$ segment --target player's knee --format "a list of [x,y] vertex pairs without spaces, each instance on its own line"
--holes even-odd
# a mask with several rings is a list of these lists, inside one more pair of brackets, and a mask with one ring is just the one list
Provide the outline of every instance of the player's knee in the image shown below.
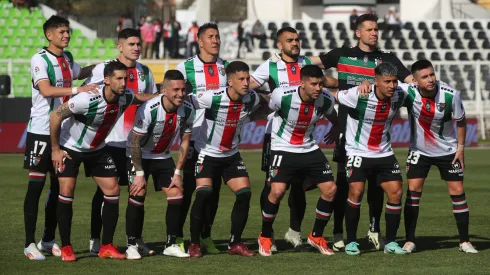
[[212,195],[212,188],[209,186],[198,186],[196,189],[196,196],[195,201],[196,203],[200,203],[205,201],[209,199]]
[[392,202],[399,202],[401,200],[402,194],[403,193],[402,188],[397,188],[392,190],[391,189],[388,193],[387,191],[388,200]]
[[284,190],[272,188],[269,194],[269,199],[272,203],[277,204],[283,197],[285,192]]
[[464,193],[464,188],[462,182],[459,184],[453,184],[449,185],[449,191],[450,195],[459,195],[463,193]]
[[166,188],[162,188],[165,193],[167,197],[174,197],[183,196],[183,191],[181,189],[177,188],[169,188],[171,189]]
[[240,204],[242,204],[248,207],[249,207],[251,198],[251,189],[249,188],[242,188],[235,193],[236,197],[236,202]]

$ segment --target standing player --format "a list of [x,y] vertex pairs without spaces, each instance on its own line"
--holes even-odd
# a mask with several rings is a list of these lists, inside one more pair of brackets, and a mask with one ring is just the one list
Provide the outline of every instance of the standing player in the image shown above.
[[[141,39],[137,30],[131,28],[127,28],[118,33],[118,43],[117,47],[120,52],[116,59],[127,66],[127,80],[126,87],[130,89],[136,94],[143,93],[152,94],[157,93],[155,82],[151,70],[146,66],[138,62],[141,48]],[[137,105],[130,105],[118,119],[115,125],[106,140],[107,144],[107,150],[110,152],[115,163],[119,178],[118,182],[120,186],[128,186],[128,174],[126,168],[126,141],[134,122]],[[90,254],[94,256],[98,254],[100,247],[100,235],[102,227],[102,218],[100,214],[103,201],[103,191],[98,187],[92,201],[91,229]],[[92,75],[87,79],[85,83],[93,83],[99,85],[103,84],[104,80],[104,69],[109,61],[97,65],[92,72]],[[151,255],[155,252],[149,249],[144,243],[142,236],[142,232],[139,232],[135,238],[126,240],[128,245],[137,245],[140,254]]]
[[[99,257],[106,258],[124,259],[125,255],[118,252],[116,247],[112,243],[119,213],[119,186],[117,182],[117,172],[112,156],[106,148],[104,141],[119,117],[132,104],[139,104],[151,98],[149,95],[135,94],[131,90],[126,88],[127,74],[127,67],[122,63],[116,61],[108,63],[104,69],[104,85],[99,86],[95,94],[84,93],[74,97],[60,106],[50,116],[50,129],[52,148],[52,158],[54,169],[58,170],[58,176],[60,184],[60,193],[58,199],[58,209],[57,213],[62,247],[61,256],[63,261],[76,261],[70,241],[71,224],[73,213],[72,205],[75,186],[80,164],[84,163],[86,176],[92,176],[104,193],[104,202],[102,211],[103,223],[103,234]],[[62,123],[65,118],[70,118],[63,123],[63,130]]]
[[[373,82],[375,76],[374,68],[382,62],[389,62],[395,65],[398,69],[398,79],[409,83],[413,80],[411,74],[393,53],[383,52],[377,48],[378,35],[377,16],[373,14],[364,14],[357,19],[355,32],[360,42],[356,47],[348,48],[344,47],[335,49],[320,57],[325,69],[336,67],[338,72],[338,84],[339,90],[346,90],[355,86],[359,85],[366,80]],[[334,243],[333,250],[338,251],[344,249],[343,234],[343,222],[348,190],[348,185],[344,169],[346,161],[345,142],[345,128],[347,117],[354,110],[344,105],[339,105],[339,124],[341,127],[341,136],[336,145],[332,159],[338,163],[337,179],[336,183],[338,188],[336,199],[334,203]],[[373,174],[373,178],[368,178],[368,198],[370,222],[370,228],[367,234],[368,239],[378,250],[382,248],[382,239],[380,235],[380,221],[383,205],[383,190],[377,186],[376,181]]]
[[[49,43],[47,47],[35,54],[31,60],[32,90],[32,103],[31,114],[28,126],[24,163],[24,168],[29,170],[29,181],[24,203],[24,221],[26,237],[24,253],[30,260],[44,260],[45,256],[40,251],[51,253],[56,256],[61,256],[61,251],[55,240],[57,195],[59,191],[59,185],[50,160],[51,146],[49,135],[49,114],[62,103],[62,99],[81,92],[94,91],[97,85],[90,85],[82,87],[72,87],[72,79],[85,79],[93,68],[93,65],[82,69],[75,62],[70,52],[63,50],[68,46],[70,39],[68,20],[58,16],[52,16],[43,25],[44,34]],[[42,240],[35,246],[35,235],[39,201],[46,179],[46,172],[50,172],[51,187],[45,206],[45,229]]]
[[[453,210],[460,238],[460,251],[468,253],[479,253],[469,241],[468,231],[469,223],[469,210],[464,191],[463,184],[464,158],[464,149],[466,133],[466,124],[464,107],[460,98],[460,92],[447,85],[437,81],[431,61],[419,60],[413,64],[411,68],[416,84],[408,86],[408,96],[404,104],[408,109],[411,133],[411,142],[409,154],[407,161],[407,169],[408,187],[404,213],[406,236],[406,242],[403,249],[410,253],[415,250],[415,231],[418,217],[419,207],[424,182],[432,165],[437,166],[440,172],[441,178],[446,181],[452,202]],[[452,117],[457,121],[457,131],[455,132],[452,123]]]
[[336,187],[330,166],[325,156],[321,151],[312,136],[317,120],[328,118],[333,124],[331,136],[335,136],[338,125],[336,112],[334,108],[335,100],[330,93],[322,91],[323,85],[323,74],[321,69],[314,65],[306,65],[301,70],[301,85],[297,86],[276,88],[273,92],[268,107],[275,112],[272,121],[272,131],[271,154],[269,162],[271,189],[262,207],[262,233],[258,236],[259,252],[262,256],[271,256],[272,240],[272,226],[279,209],[279,204],[292,178],[299,174],[300,181],[292,184],[303,184],[303,189],[308,190],[315,187],[320,189],[321,195],[317,203],[315,224],[312,231],[308,237],[308,243],[326,255],[333,255],[322,235],[332,212],[332,203],[335,197]]
[[191,212],[191,244],[188,250],[191,257],[201,257],[200,236],[202,224],[205,219],[205,213],[209,203],[212,203],[213,183],[213,179],[218,176],[222,177],[224,181],[236,196],[231,216],[231,234],[227,252],[232,255],[251,256],[255,254],[242,243],[241,236],[248,218],[251,191],[247,169],[238,151],[238,145],[242,128],[249,120],[249,115],[257,109],[259,103],[264,103],[261,96],[249,89],[250,78],[248,65],[240,61],[235,61],[230,63],[226,69],[226,73],[228,80],[228,87],[208,92],[202,92],[190,97],[194,107],[205,110],[205,120],[201,125],[195,145],[199,155],[195,164],[196,184],[196,196]]
[[[195,95],[210,90],[216,90],[225,87],[227,83],[225,70],[229,63],[225,60],[218,58],[221,44],[218,26],[214,23],[206,23],[199,27],[198,35],[199,54],[180,63],[176,68],[183,74],[187,84],[187,89],[189,93]],[[188,213],[196,183],[194,172],[194,165],[197,160],[197,154],[194,143],[198,135],[199,129],[204,119],[204,110],[196,110],[196,113],[193,125],[193,132],[189,151],[187,164],[184,168],[184,196],[181,213],[180,222],[180,231],[176,242],[184,249],[183,234],[183,227]],[[221,179],[217,176],[213,181],[213,197],[206,212],[206,218],[203,224],[203,231],[201,235],[201,242],[206,252],[212,254],[219,253],[211,237],[211,229],[217,210],[221,185]]]
[[386,244],[384,248],[384,253],[401,254],[407,253],[395,241],[396,235],[400,222],[402,187],[402,179],[400,167],[392,150],[390,141],[391,123],[394,116],[405,100],[406,94],[398,85],[397,67],[391,63],[385,62],[375,67],[375,79],[372,88],[373,92],[366,98],[360,98],[356,92],[357,86],[337,93],[338,103],[353,109],[347,118],[346,133],[345,137],[347,154],[346,175],[349,182],[349,190],[346,209],[346,215],[347,245],[344,251],[349,255],[360,255],[357,240],[357,230],[360,214],[360,207],[365,185],[366,177],[373,176],[378,184],[385,192],[388,198],[385,211],[386,231]]
[[[187,156],[192,128],[193,116],[193,109],[191,105],[183,100],[186,96],[184,77],[178,70],[170,70],[165,73],[163,84],[163,96],[156,97],[139,107],[136,117],[136,122],[128,139],[127,150],[127,163],[130,174],[130,192],[127,210],[126,224],[128,239],[134,239],[137,233],[142,231],[144,216],[144,204],[148,177],[152,174],[155,191],[164,191],[168,202],[166,217],[167,235],[166,247],[163,254],[168,256],[183,257],[190,256],[176,244],[176,238],[179,231],[179,219],[183,194],[182,170]],[[177,165],[175,165],[170,153],[170,147],[175,136],[180,131],[181,137],[181,143]],[[130,245],[126,251],[127,259],[142,259],[136,245]]]

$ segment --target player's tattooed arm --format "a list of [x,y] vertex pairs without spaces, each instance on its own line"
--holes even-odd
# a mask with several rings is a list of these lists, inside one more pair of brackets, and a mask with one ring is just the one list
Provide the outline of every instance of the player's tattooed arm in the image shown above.
[[191,133],[184,133],[181,137],[181,142],[179,150],[177,163],[176,165],[176,169],[181,170],[182,170],[185,164],[185,162],[187,158],[188,150],[189,150]]
[[134,94],[134,99],[132,103],[133,104],[141,104],[155,97],[159,96],[159,94],[147,94],[144,93],[140,94]]
[[95,68],[96,64],[92,64],[94,65],[90,65],[83,68],[81,68],[80,72],[77,78],[78,79],[80,80],[88,78],[92,73],[92,70]]
[[338,137],[339,139],[340,129],[337,113],[335,109],[333,109],[331,113],[328,115],[326,115],[326,117],[332,124],[332,125],[329,132],[324,136],[324,142],[327,144],[331,144],[337,141]]
[[142,140],[143,136],[139,134],[137,134],[133,132],[131,135],[130,149],[131,155],[131,159],[134,167],[136,171],[143,171],[142,162],[142,161],[141,138]]
[[72,111],[70,110],[68,102],[66,102],[61,105],[53,112],[50,115],[50,136],[51,140],[52,148],[56,150],[60,147],[59,143],[59,139],[61,130],[61,125],[63,120],[73,115]]

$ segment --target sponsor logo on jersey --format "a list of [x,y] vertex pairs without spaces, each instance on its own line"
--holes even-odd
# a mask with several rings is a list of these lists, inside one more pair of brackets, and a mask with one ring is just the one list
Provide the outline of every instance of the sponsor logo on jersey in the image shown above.
[[106,164],[104,168],[107,170],[111,169],[115,169],[116,167],[112,158],[113,157],[108,157],[106,161],[107,161],[108,165],[107,166]]
[[384,103],[383,104],[381,107],[381,112],[385,112],[386,110],[387,105],[388,104]]
[[401,173],[400,166],[398,163],[399,162],[395,162],[393,166],[394,166],[394,168],[396,169],[392,170],[392,174],[399,174]]
[[437,103],[436,106],[438,111],[441,112],[445,110],[446,104],[447,103]]
[[462,174],[463,172],[461,164],[458,162],[454,162],[456,163],[452,164],[453,169],[450,169],[448,172],[452,174],[460,174],[460,176],[464,175]]
[[35,68],[35,72],[37,75],[40,71],[40,69],[37,65]]

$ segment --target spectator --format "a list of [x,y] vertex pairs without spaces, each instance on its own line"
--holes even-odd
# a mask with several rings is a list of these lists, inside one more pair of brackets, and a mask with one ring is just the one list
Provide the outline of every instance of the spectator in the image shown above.
[[237,55],[237,59],[241,58],[240,57],[240,51],[242,43],[244,43],[244,41],[248,52],[250,52],[251,51],[249,47],[248,41],[245,36],[245,29],[243,25],[243,20],[240,20],[238,24],[237,32],[238,46]]
[[197,41],[197,35],[199,27],[198,26],[196,21],[194,21],[189,29],[187,34],[186,49],[186,57],[188,58],[195,55],[199,54],[199,47]]
[[150,16],[148,16],[147,18],[146,16],[146,21],[143,25],[140,30],[141,30],[142,48],[142,59],[148,58],[152,58],[153,42],[154,44],[155,38],[155,27]]
[[28,1],[24,0],[13,0],[12,3],[13,7],[21,9],[24,8],[29,9],[29,5]]
[[175,17],[172,17],[172,31],[171,35],[172,51],[170,55],[173,58],[179,58],[179,43],[180,38],[179,33],[181,29],[181,26],[179,22],[175,20]]
[[126,15],[123,16],[122,27],[121,29],[134,28],[133,20],[132,20],[131,16],[126,14]]
[[124,17],[120,17],[118,21],[118,23],[116,29],[117,33],[119,33],[123,28],[122,29],[122,24],[124,20]]
[[[58,8],[57,13],[57,15],[66,19],[68,19],[69,14],[62,8]],[[16,0],[18,1],[20,0]]]
[[259,21],[261,20],[257,20],[253,26],[252,29],[252,33],[251,38],[252,36],[251,43],[252,41],[252,46],[254,46],[254,38],[259,39],[259,42],[266,39],[266,34],[264,25]]
[[145,16],[141,16],[139,21],[136,26],[136,30],[140,33],[140,38],[141,36],[141,28],[145,23]]
[[366,10],[366,14],[375,14],[374,10],[370,7]]
[[386,26],[385,29],[388,33],[388,36],[391,30],[395,31],[400,29],[401,24],[400,17],[399,13],[397,11],[395,6],[391,6],[388,13],[385,16],[385,22]]
[[170,20],[167,20],[163,26],[163,34],[164,46],[163,57],[170,56],[173,51],[172,38],[172,33],[173,29],[172,28],[172,24]]
[[162,39],[162,34],[163,32],[162,27],[163,27],[162,23],[160,19],[156,19],[154,24],[155,28],[155,41],[153,45],[153,50],[155,54],[155,59],[160,59],[160,43]]
[[356,27],[356,22],[358,17],[359,17],[357,13],[357,10],[355,9],[353,9],[351,14],[349,18],[350,24],[350,30],[355,31]]

